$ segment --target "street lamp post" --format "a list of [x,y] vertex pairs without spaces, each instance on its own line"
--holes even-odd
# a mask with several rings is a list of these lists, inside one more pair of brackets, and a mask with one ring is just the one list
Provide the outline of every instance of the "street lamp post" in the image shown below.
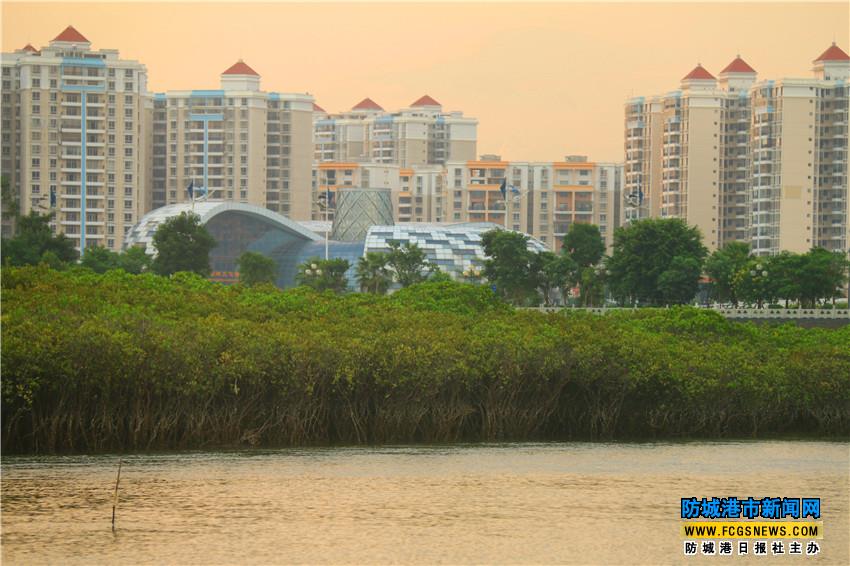
[[481,269],[471,264],[462,274],[465,279],[474,285],[479,283],[481,279]]
[[329,234],[330,230],[329,221],[330,193],[328,188],[324,193],[319,195],[317,202],[318,206],[324,211],[325,233],[324,246],[324,258],[327,262],[329,258]]
[[304,270],[304,274],[311,279],[321,277],[322,271],[316,263],[312,263]]

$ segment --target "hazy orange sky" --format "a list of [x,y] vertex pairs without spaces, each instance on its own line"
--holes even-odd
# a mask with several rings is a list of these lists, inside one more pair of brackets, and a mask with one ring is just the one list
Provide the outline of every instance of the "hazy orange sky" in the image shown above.
[[264,91],[310,92],[327,111],[343,111],[368,95],[388,110],[407,105],[426,92],[449,108],[479,119],[479,153],[496,153],[513,160],[556,160],[568,153],[586,154],[593,160],[622,160],[623,103],[627,97],[660,93],[678,88],[680,78],[699,62],[716,75],[738,52],[765,78],[810,77],[812,61],[835,40],[848,51],[850,2],[829,4],[739,3],[516,4],[512,3],[348,4],[242,3],[2,3],[2,49],[9,52],[30,42],[40,48],[71,23],[98,48],[118,48],[123,56],[147,64],[150,90],[216,88],[220,73],[241,57],[261,74]]

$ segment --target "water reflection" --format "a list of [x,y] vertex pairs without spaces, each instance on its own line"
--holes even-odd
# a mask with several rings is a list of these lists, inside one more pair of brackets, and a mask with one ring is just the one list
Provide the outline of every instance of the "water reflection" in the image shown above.
[[677,516],[680,496],[821,496],[826,534],[820,559],[804,562],[848,564],[850,446],[845,443],[795,442],[725,442],[721,443],[577,444],[525,444],[419,447],[331,448],[237,452],[149,454],[124,456],[116,535],[109,530],[117,456],[5,457],[2,464],[3,564],[64,563],[170,563],[193,564],[236,563],[666,563],[683,561]]

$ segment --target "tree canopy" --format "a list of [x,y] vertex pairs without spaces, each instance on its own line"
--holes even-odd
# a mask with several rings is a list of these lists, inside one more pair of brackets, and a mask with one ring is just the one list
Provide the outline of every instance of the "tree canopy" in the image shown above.
[[568,254],[577,265],[578,267],[583,268],[598,264],[601,260],[605,252],[605,244],[597,225],[582,223],[572,223],[567,233],[564,237],[562,252]]
[[153,262],[153,270],[159,275],[170,275],[177,272],[184,271],[192,272],[208,277],[210,273],[210,251],[216,246],[216,242],[203,225],[199,216],[193,213],[184,212],[168,219],[159,226],[153,237],[153,241],[157,254]]
[[47,259],[49,263],[58,264],[68,264],[76,261],[79,255],[75,247],[74,242],[63,234],[54,235],[49,225],[52,215],[48,214],[44,215],[32,210],[28,215],[18,217],[16,221],[17,225],[17,233],[15,237],[3,240],[2,245],[3,262],[7,265],[18,266],[39,264],[43,259]]
[[792,302],[808,308],[814,307],[820,300],[837,298],[843,295],[842,286],[847,282],[847,272],[849,264],[842,254],[819,248],[815,248],[803,254],[784,251],[770,257],[751,257],[736,273],[733,279],[733,290],[740,300],[761,306],[765,303],[774,303],[781,300],[788,306]]
[[3,328],[2,434],[4,451],[66,451],[95,452],[205,447],[244,442],[246,431],[256,431],[263,445],[402,442],[497,441],[512,439],[711,437],[793,434],[846,438],[850,430],[850,325],[834,329],[734,322],[711,310],[682,307],[617,311],[600,316],[578,311],[555,315],[510,309],[485,286],[431,281],[399,290],[391,296],[316,293],[312,289],[224,286],[185,271],[169,278],[148,274],[134,276],[115,270],[99,275],[86,270],[54,271],[45,266],[4,268],[2,282]]
[[532,264],[534,254],[527,249],[528,236],[517,232],[496,229],[486,232],[482,235],[482,243],[485,254],[488,258],[484,264],[484,275],[491,284],[495,286],[496,293],[513,304],[520,305],[535,303],[538,297],[539,279],[532,275],[534,266]]
[[17,220],[20,212],[20,206],[18,197],[13,191],[8,177],[4,175],[0,177],[0,205],[2,205],[2,219],[8,219]]
[[252,286],[262,284],[274,284],[276,280],[278,268],[276,262],[270,258],[260,253],[248,251],[244,251],[237,260],[237,266],[239,273],[239,279],[240,283],[246,286]]
[[407,287],[411,285],[425,281],[436,268],[430,264],[424,251],[418,245],[407,242],[403,244],[395,242],[389,242],[390,250],[387,255],[387,265],[394,273],[395,280],[403,287]]
[[711,294],[713,299],[720,302],[730,302],[737,306],[739,300],[734,283],[737,273],[746,266],[750,258],[750,252],[749,245],[743,242],[730,242],[714,252],[707,258],[705,265],[705,273],[711,280]]
[[569,286],[575,283],[577,264],[567,255],[546,251],[537,253],[529,252],[531,259],[529,263],[530,269],[529,276],[537,281],[537,287],[543,298],[543,302],[547,306],[552,305],[553,294],[557,291],[565,298]]
[[367,292],[382,295],[386,293],[393,280],[393,275],[388,263],[389,259],[388,254],[379,252],[367,252],[365,256],[359,258],[356,270],[357,278],[362,292]]
[[663,305],[687,303],[694,297],[698,288],[700,273],[707,251],[701,240],[700,231],[695,227],[690,227],[680,219],[648,219],[635,222],[615,231],[613,251],[606,265],[612,293],[622,301]]
[[339,293],[345,292],[348,285],[346,274],[350,266],[348,261],[340,258],[325,260],[315,257],[299,265],[295,283],[321,291],[329,290]]

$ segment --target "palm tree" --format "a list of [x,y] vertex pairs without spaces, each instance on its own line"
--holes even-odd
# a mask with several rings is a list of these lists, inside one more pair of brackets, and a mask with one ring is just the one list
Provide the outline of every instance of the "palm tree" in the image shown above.
[[388,258],[387,254],[378,252],[367,252],[367,254],[359,259],[356,271],[357,279],[360,284],[362,292],[371,292],[377,294],[384,294],[388,289],[392,281],[392,274],[388,267]]

